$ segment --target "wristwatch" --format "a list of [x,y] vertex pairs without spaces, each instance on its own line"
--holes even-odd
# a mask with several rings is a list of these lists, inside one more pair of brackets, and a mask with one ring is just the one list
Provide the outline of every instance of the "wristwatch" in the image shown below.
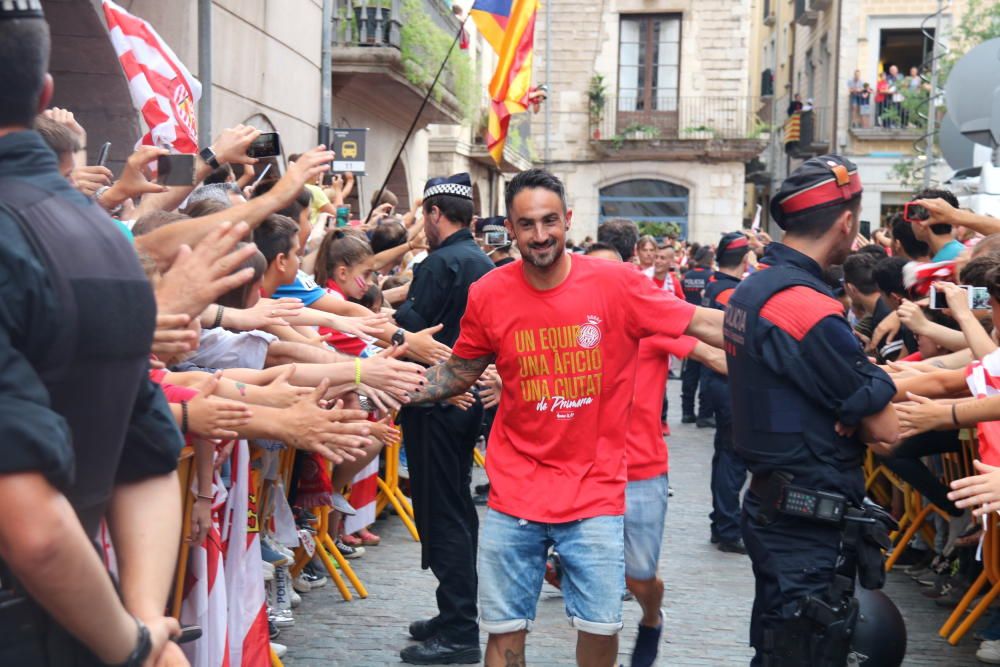
[[405,343],[406,338],[405,337],[406,331],[402,328],[398,328],[394,333],[391,338],[391,342],[393,345],[400,346]]
[[213,150],[209,147],[204,147],[199,154],[203,161],[214,169],[220,168],[220,164]]
[[141,667],[150,654],[152,649],[152,645],[151,636],[149,630],[143,622],[139,619],[135,618],[138,630],[138,637],[136,646],[128,658],[118,667]]

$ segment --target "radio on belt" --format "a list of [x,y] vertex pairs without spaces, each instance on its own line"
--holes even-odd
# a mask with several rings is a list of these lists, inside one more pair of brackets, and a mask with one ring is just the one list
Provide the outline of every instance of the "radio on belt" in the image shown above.
[[846,498],[842,495],[788,485],[784,489],[779,505],[779,509],[782,513],[840,524],[843,520],[847,504]]

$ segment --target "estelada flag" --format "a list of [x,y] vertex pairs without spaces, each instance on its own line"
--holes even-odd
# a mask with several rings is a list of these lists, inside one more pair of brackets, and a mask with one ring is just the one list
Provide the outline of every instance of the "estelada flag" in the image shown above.
[[498,65],[489,86],[491,100],[486,140],[489,151],[496,163],[500,165],[511,116],[526,111],[531,84],[534,44],[534,27],[539,4],[538,0],[476,0],[469,14],[485,38],[498,55]]
[[142,144],[158,146],[171,149],[176,152],[193,154],[198,152],[197,125],[195,105],[201,95],[201,86],[171,49],[160,37],[149,23],[132,15],[110,0],[103,0],[103,7],[112,43],[128,81],[130,94],[136,109],[140,111],[149,130],[141,139]]

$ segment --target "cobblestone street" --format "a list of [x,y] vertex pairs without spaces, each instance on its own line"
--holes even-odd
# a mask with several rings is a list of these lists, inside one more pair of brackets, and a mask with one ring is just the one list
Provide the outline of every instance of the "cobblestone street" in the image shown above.
[[[679,382],[670,382],[670,412],[673,434],[669,439],[672,495],[660,569],[666,583],[666,630],[659,665],[747,665],[752,654],[746,644],[754,582],[747,557],[721,553],[709,543],[707,514],[710,510],[709,478],[713,431],[680,424]],[[370,549],[355,569],[369,590],[369,599],[344,603],[332,584],[309,593],[296,613],[296,626],[283,631],[277,641],[290,646],[284,664],[290,667],[399,665],[398,651],[408,644],[406,628],[411,620],[434,615],[434,576],[419,569],[419,549],[395,516],[376,524],[375,530],[383,537],[383,545]],[[938,637],[937,631],[949,613],[920,594],[921,587],[902,574],[891,574],[887,590],[905,616],[910,637],[905,665],[946,665],[950,667],[979,664],[974,656],[978,644],[969,635],[955,648]],[[539,601],[537,624],[529,636],[528,665],[574,665],[574,632],[567,624],[560,593],[546,585]],[[627,667],[639,616],[638,603],[626,601],[620,660]],[[481,470],[475,470],[477,481],[485,478]]]

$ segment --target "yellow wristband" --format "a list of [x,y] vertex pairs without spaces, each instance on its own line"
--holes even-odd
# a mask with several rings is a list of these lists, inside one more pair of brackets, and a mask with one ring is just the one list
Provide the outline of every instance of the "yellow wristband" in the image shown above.
[[358,386],[361,384],[362,373],[361,366],[361,358],[355,358],[355,385]]

